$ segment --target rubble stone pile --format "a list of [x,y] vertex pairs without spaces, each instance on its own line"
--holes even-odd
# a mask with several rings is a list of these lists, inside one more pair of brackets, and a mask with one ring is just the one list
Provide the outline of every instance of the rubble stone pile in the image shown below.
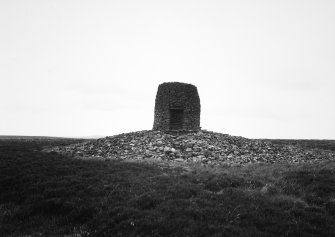
[[159,131],[148,130],[138,132],[126,133],[99,139],[95,141],[80,143],[67,146],[61,146],[50,148],[46,151],[55,151],[85,158],[92,157],[107,159],[133,159],[137,160],[150,159],[180,162],[197,162],[209,165],[226,165],[230,166],[235,165],[251,163],[272,163],[285,161],[294,163],[307,162],[312,162],[324,160],[335,160],[335,153],[331,151],[316,149],[304,149],[301,147],[289,145],[279,145],[268,142],[206,131],[205,130],[186,133],[169,134]]

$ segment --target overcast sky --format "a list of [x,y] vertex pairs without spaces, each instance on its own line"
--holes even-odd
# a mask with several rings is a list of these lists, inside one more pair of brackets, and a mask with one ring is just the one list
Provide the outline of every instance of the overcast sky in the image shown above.
[[127,132],[152,129],[155,97],[159,83],[174,81],[190,83],[197,86],[201,102],[201,125],[203,129],[251,138],[284,138],[335,139],[335,0],[239,0],[224,1],[170,0],[166,1],[152,0],[87,1],[81,0],[0,0],[0,135],[90,136],[95,135],[107,136]]

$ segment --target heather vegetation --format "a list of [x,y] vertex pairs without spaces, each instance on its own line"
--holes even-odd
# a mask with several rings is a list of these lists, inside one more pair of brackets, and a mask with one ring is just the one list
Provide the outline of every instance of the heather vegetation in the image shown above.
[[331,160],[300,164],[287,163],[257,164],[218,167],[204,166],[198,163],[158,162],[149,162],[144,160],[132,161],[104,159],[81,159],[54,152],[46,153],[41,150],[46,145],[65,145],[78,142],[78,140],[42,140],[25,142],[12,140],[0,140],[0,233],[4,236],[335,236],[335,162]]

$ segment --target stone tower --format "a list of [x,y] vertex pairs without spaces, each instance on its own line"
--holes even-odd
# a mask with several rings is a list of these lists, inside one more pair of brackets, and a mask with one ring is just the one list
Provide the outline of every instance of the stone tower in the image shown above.
[[174,130],[200,130],[200,100],[197,89],[194,85],[190,84],[175,82],[168,82],[159,85],[156,97],[155,104],[154,121],[153,130],[159,130],[163,131]]

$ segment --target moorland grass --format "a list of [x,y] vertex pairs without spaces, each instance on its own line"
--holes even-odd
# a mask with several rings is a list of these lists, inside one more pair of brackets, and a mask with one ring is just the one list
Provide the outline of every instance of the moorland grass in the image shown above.
[[40,151],[44,143],[19,143],[2,141],[0,145],[0,232],[4,236],[217,236],[335,236],[335,162],[321,162],[313,164],[256,164],[232,167],[203,167],[199,164],[171,166],[162,163],[128,162],[112,160],[76,159],[55,153],[44,153]]

